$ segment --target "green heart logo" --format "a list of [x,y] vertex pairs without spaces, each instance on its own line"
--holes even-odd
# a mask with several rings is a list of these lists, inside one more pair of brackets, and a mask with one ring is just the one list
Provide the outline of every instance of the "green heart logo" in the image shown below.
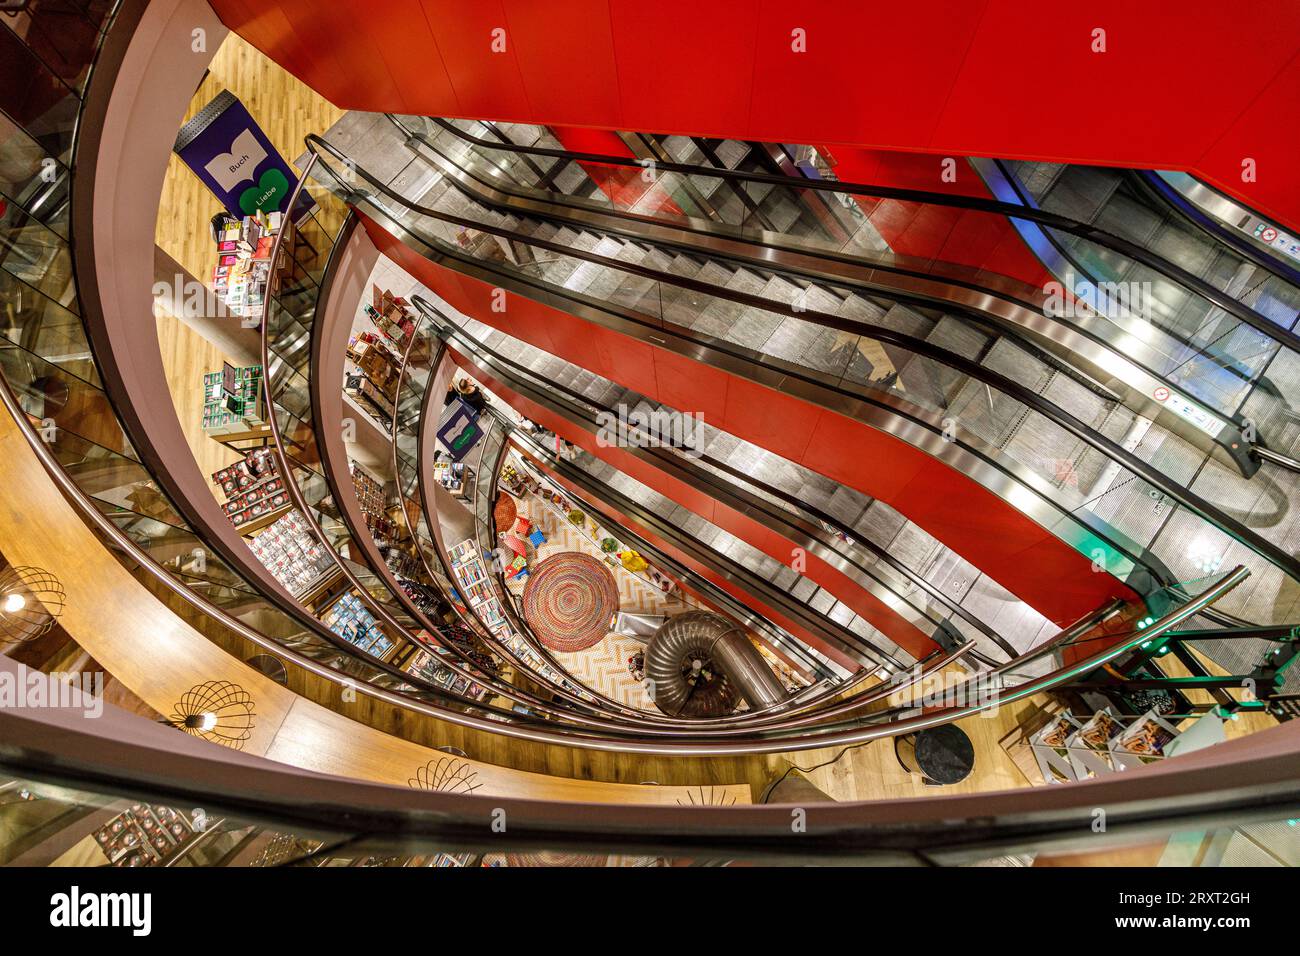
[[239,196],[239,206],[245,215],[251,215],[258,211],[275,211],[288,194],[290,189],[288,179],[279,168],[271,168],[264,172],[256,184],[247,188]]

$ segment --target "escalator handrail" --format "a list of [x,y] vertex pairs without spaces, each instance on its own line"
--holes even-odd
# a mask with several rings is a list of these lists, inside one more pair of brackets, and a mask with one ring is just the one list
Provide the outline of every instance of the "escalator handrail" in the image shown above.
[[[85,519],[152,576],[188,604],[226,626],[255,644],[284,658],[335,684],[345,684],[343,676],[282,646],[226,614],[162,571],[84,495],[72,479],[60,468],[51,451],[32,430],[5,381],[0,378],[0,401],[19,424],[21,433],[54,482]],[[413,709],[460,726],[539,742],[614,751],[659,754],[741,754],[755,752],[774,753],[810,749],[833,744],[824,738],[774,742],[769,739],[731,744],[721,752],[708,742],[688,744],[680,740],[667,743],[586,738],[530,726],[506,724],[447,710],[366,684],[347,681],[346,685],[381,700]],[[1116,648],[1098,652],[1086,662],[1088,671],[1118,656],[1145,638],[1158,637],[1215,600],[1249,574],[1240,566],[1218,584]],[[1059,669],[1038,689],[1045,690],[1084,671],[1076,667]],[[1039,650],[1016,662],[1017,667],[1042,655]],[[864,741],[887,735],[877,731],[860,739]]]
[[[334,548],[309,506],[294,476],[295,472],[285,449],[277,414],[269,414],[270,442],[282,473],[286,476],[285,487],[312,534],[370,611],[398,635],[419,647],[424,645],[395,618],[384,604],[373,597],[350,566]],[[635,732],[640,734],[675,733],[669,730],[661,731],[645,720],[612,720],[588,716],[577,710],[557,710],[554,704],[526,691],[521,691],[489,675],[477,677],[461,666],[444,658],[441,662],[460,676],[534,712],[554,717],[561,723],[612,733]],[[319,157],[314,155],[308,161],[287,202],[286,209],[293,209]],[[265,320],[260,324],[261,356],[264,369],[271,369],[270,321]],[[346,246],[345,241],[336,241],[332,247],[322,282],[322,289],[327,288],[339,255]],[[274,410],[278,408],[271,374],[264,374],[263,380],[268,406]],[[465,705],[505,716],[515,716],[513,712],[479,702],[462,700]],[[280,229],[272,243],[271,262],[279,261],[282,242],[290,230]],[[395,669],[408,682],[419,686],[438,687],[434,683],[409,672]],[[278,277],[273,276],[266,297],[268,302],[275,301],[280,290]],[[421,615],[416,621],[436,633],[438,628]],[[581,702],[578,707],[591,708],[591,703]],[[386,588],[396,587],[395,581],[385,583]]]
[[[312,134],[306,138],[309,151],[323,150],[341,161],[349,162],[352,173],[363,178],[381,193],[424,216],[515,241],[655,281],[862,336],[886,344],[892,344],[934,360],[998,390],[1039,413],[1156,488],[1182,506],[1282,569],[1290,577],[1300,582],[1300,560],[1260,536],[1146,462],[1027,387],[972,360],[918,338],[884,327],[858,322],[694,280],[519,233],[511,229],[475,221],[428,208],[407,200],[377,180],[328,142]],[[490,264],[474,259],[475,266],[491,268]],[[455,251],[445,250],[449,258],[459,258]],[[434,247],[442,251],[442,244],[434,239]],[[574,297],[567,290],[551,290]]]
[[[1023,206],[995,199],[896,187],[811,178],[796,180],[786,176],[655,160],[655,169],[747,182],[861,195],[973,210],[1027,220],[1080,237],[1126,256],[1191,289],[1199,295],[1260,331],[1300,352],[1300,334],[1287,330],[1183,268],[1139,245],[1091,224],[1030,206]],[[526,147],[511,143],[492,143],[467,133],[439,118],[430,118],[458,136],[485,148],[549,156],[581,162],[615,165],[644,170],[641,162],[630,158],[539,147]],[[384,114],[408,136],[422,136],[407,128],[394,114]]]
[[[762,500],[762,493],[786,502],[793,511],[808,515],[816,522],[823,522],[861,546],[951,611],[961,617],[1013,657],[1019,653],[991,628],[924,578],[899,561],[885,549],[861,535],[833,516],[739,469],[703,454],[698,459],[703,463],[757,489],[761,494],[755,497],[759,507],[771,513],[769,503]],[[465,335],[433,305],[417,295],[411,300],[420,310],[437,316],[440,323],[460,343],[460,347],[487,354],[492,360],[509,368],[513,374],[528,378],[528,370],[517,362],[501,354],[483,342],[478,342]],[[598,406],[589,398],[559,381],[547,381],[547,389],[560,393],[571,403],[599,410]],[[821,528],[811,528],[808,532],[837,554],[854,564],[861,571],[891,590],[889,583],[881,581],[826,540]],[[673,461],[680,467],[691,469],[691,464],[672,454],[673,449],[651,447],[644,449],[649,456]],[[704,482],[712,477],[705,471],[696,478]],[[905,597],[895,594],[900,600],[907,601]],[[631,449],[634,454],[641,449]]]

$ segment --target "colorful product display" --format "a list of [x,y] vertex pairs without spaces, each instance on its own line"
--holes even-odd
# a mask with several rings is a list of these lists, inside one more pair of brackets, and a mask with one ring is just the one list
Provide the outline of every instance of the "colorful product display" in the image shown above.
[[344,595],[323,615],[322,622],[332,631],[364,651],[378,657],[384,657],[393,647],[392,641],[380,630],[374,617],[365,607],[357,596],[349,593]]
[[134,804],[131,808],[115,817],[94,833],[96,841],[113,867],[145,867],[165,864],[185,847],[193,836],[194,832],[186,818],[173,809],[145,804]]
[[509,634],[509,625],[499,600],[493,591],[486,563],[480,554],[476,542],[471,538],[450,549],[451,568],[461,595],[474,609],[485,625],[501,638]]
[[397,535],[397,525],[387,513],[384,486],[355,462],[350,462],[350,471],[355,492],[367,526],[375,540],[382,545],[391,547],[395,542]]
[[382,290],[376,284],[372,289],[372,302],[364,308],[366,313],[375,325],[387,338],[403,347],[413,333],[415,326],[415,315],[405,299],[394,296],[390,291]]
[[262,429],[267,425],[262,386],[262,366],[237,367],[227,366],[222,370],[205,373],[203,382],[204,399],[202,429],[209,437],[220,438]]
[[273,453],[270,449],[256,449],[248,453],[243,460],[213,473],[211,480],[221,488],[228,500],[221,506],[236,528],[250,529],[289,508],[290,500]]
[[[241,220],[231,219],[220,229],[217,241],[218,260],[212,275],[212,287],[230,313],[243,319],[245,325],[259,327],[264,314],[266,293],[273,267],[271,258],[276,236],[282,227],[292,229],[280,212],[258,212]],[[280,267],[287,261],[287,251],[282,248]]]
[[259,560],[285,588],[295,595],[306,594],[322,576],[334,569],[334,564],[324,548],[309,531],[305,517],[297,510],[289,512],[251,539],[250,546]]

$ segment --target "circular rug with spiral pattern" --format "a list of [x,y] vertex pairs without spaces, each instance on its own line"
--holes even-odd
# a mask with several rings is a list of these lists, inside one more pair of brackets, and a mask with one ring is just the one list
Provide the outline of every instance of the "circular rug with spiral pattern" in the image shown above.
[[582,553],[566,552],[545,558],[531,574],[525,586],[522,599],[524,617],[540,641],[550,649],[563,652],[580,651],[594,646],[609,633],[612,619],[619,609],[619,595],[613,575],[601,561]]

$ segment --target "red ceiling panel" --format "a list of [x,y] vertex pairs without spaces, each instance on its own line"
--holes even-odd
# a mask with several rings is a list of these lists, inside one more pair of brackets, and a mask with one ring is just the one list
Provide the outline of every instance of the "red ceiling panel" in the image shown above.
[[[451,81],[461,115],[527,122],[535,115],[527,97],[518,64],[516,41],[511,36],[502,0],[476,0],[472,4],[459,0],[421,0],[429,26],[437,39],[436,45]],[[418,60],[428,56],[430,43],[419,45],[419,34],[411,33],[410,54]],[[436,91],[424,90],[422,99],[431,107],[439,102]],[[504,49],[494,43],[498,30],[504,31]],[[419,112],[438,114],[438,110],[426,108]]]
[[[758,5],[757,56],[753,71],[753,107],[748,133],[751,138],[780,142],[845,141],[844,130],[889,129],[893,144],[928,145],[939,114],[935,108],[917,109],[917,103],[942,104],[952,84],[983,11],[985,0],[938,0],[928,3],[893,3],[849,4],[833,2],[790,3],[785,0],[762,0]],[[805,52],[795,52],[793,30],[804,30]]]
[[[623,121],[627,129],[700,133],[719,129],[719,120],[736,131],[749,128],[756,27],[752,0],[653,0],[609,0]],[[580,118],[568,111],[567,125],[609,125]]]
[[[1060,143],[1065,135],[1094,144],[1081,147],[1092,153],[1102,144],[1149,157],[1148,162],[1167,165],[1199,156],[1219,135],[1219,126],[1210,117],[1236,117],[1296,49],[1300,4],[1263,2],[1230,4],[1208,0],[1148,0],[1095,0],[1089,3],[1037,5],[1030,16],[1019,0],[991,0],[944,107],[932,142],[980,154],[996,142],[1003,156],[1037,156],[1047,143]],[[1106,30],[1106,53],[1092,53],[1092,30]],[[999,109],[989,109],[994,96]]]
[[[392,77],[406,112],[421,114],[429,101],[444,102],[456,97],[436,42],[430,30],[420,0],[367,0],[367,15],[354,18],[355,28],[368,31],[376,52]],[[346,11],[346,5],[337,5]]]
[[[1297,164],[1300,159],[1300,51],[1288,63],[1230,127],[1217,132],[1214,144],[1192,165],[1214,180],[1222,189],[1262,209],[1296,210],[1300,205],[1300,182],[1297,177]],[[1256,159],[1256,182],[1242,182],[1242,161],[1247,158]],[[1279,25],[1279,30],[1289,29],[1293,39],[1300,35],[1300,24],[1293,23],[1289,28]],[[1300,227],[1300,215],[1290,219],[1292,227]],[[1293,10],[1300,11],[1299,3],[1293,5]]]
[[609,20],[608,0],[573,0],[563,3],[540,3],[535,0],[505,0],[505,10],[529,101],[540,116],[581,113],[589,124],[617,128],[623,125],[620,109],[618,74]]
[[725,417],[728,388],[733,377],[718,369],[670,353],[656,352],[653,363],[656,391],[664,403],[676,409],[692,413],[701,412],[706,421],[720,421]]
[[[366,3],[364,30],[346,5],[290,0],[210,0],[224,21],[342,108],[393,111],[418,103],[420,113],[570,125],[849,145],[950,155],[979,155],[1192,170],[1293,228],[1300,228],[1300,194],[1289,177],[1300,137],[1294,123],[1300,96],[1295,58],[1300,38],[1300,5],[1289,0],[1228,4],[1215,0],[1115,0],[1027,5],[1021,0],[915,0],[907,4],[857,4],[820,0],[793,5],[770,0],[547,0],[423,0],[423,23],[399,0]],[[1240,159],[1255,158],[1262,173],[1252,184],[1240,180]],[[490,52],[492,28],[507,29],[507,53]],[[807,53],[791,52],[791,29],[807,30]],[[1107,53],[1091,53],[1093,28],[1107,30]]]

